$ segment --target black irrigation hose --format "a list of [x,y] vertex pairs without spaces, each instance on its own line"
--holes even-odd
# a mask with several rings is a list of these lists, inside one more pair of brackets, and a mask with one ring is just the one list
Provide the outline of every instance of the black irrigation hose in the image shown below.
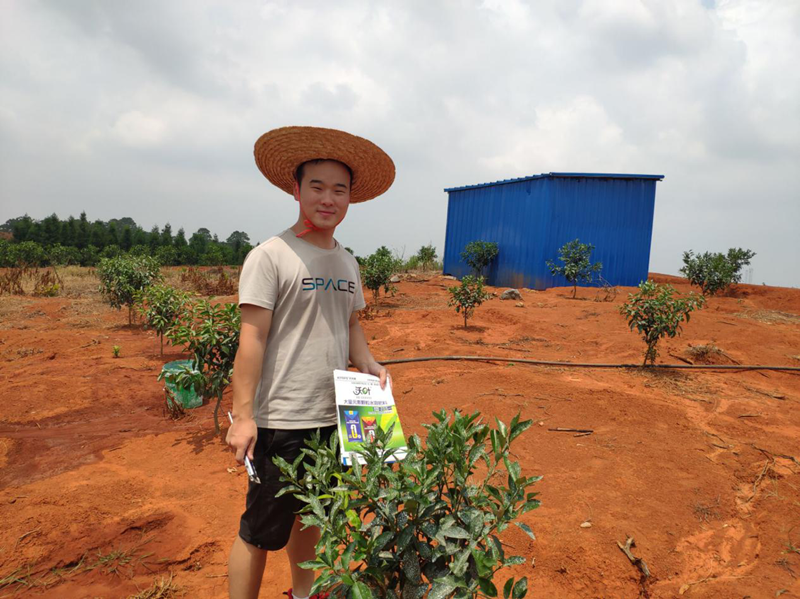
[[613,364],[591,363],[578,363],[550,361],[515,358],[483,356],[433,356],[429,357],[406,358],[378,361],[383,365],[439,360],[510,362],[549,366],[591,368],[622,368],[645,369],[686,369],[709,370],[767,370],[800,372],[800,367],[760,365],[696,365],[658,364],[644,366],[640,364]]

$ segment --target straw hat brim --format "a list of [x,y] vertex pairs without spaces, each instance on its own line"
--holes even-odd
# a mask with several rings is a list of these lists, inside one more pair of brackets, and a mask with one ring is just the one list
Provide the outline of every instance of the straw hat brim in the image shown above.
[[318,159],[335,160],[346,164],[352,171],[350,203],[357,203],[372,199],[384,193],[393,183],[395,176],[395,166],[390,157],[379,147],[366,139],[336,129],[291,126],[275,129],[264,134],[256,141],[254,149],[255,162],[262,173],[271,183],[290,194],[293,192],[297,167],[304,162]]

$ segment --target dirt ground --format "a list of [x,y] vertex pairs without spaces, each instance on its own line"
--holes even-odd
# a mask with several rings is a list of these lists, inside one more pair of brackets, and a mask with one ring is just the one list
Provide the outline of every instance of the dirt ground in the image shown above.
[[[572,289],[522,290],[522,302],[493,299],[479,308],[468,329],[446,302],[451,280],[434,275],[408,278],[362,325],[378,360],[437,355],[488,355],[503,358],[493,362],[423,362],[391,366],[395,395],[406,432],[422,434],[433,410],[458,408],[509,421],[517,412],[537,423],[518,440],[517,451],[525,474],[545,476],[536,486],[543,505],[522,519],[536,532],[535,543],[514,527],[504,538],[530,561],[509,573],[529,576],[530,597],[773,598],[800,595],[800,375],[780,372],[648,371],[541,367],[510,363],[507,357],[581,362],[640,363],[645,347],[617,311],[630,288],[605,302],[597,289],[579,288],[579,300],[569,299]],[[182,356],[169,346],[161,358],[155,337],[101,303],[92,274],[75,270],[67,279],[64,296],[52,298],[1,297],[0,311],[0,597],[23,595],[59,598],[135,596],[159,583],[179,591],[174,596],[213,598],[226,596],[226,559],[244,503],[246,476],[220,438],[213,434],[212,406],[203,406],[181,421],[165,419],[163,386],[155,379],[163,363]],[[732,295],[710,299],[706,308],[694,315],[681,336],[661,343],[660,363],[762,364],[800,366],[800,290],[742,285]],[[269,558],[261,597],[278,598],[290,583],[285,555],[278,553]],[[645,561],[652,575],[646,582],[618,546],[629,536],[635,538],[634,554]],[[686,292],[690,288],[680,278],[652,275]],[[588,436],[549,430],[556,428],[592,429]]]

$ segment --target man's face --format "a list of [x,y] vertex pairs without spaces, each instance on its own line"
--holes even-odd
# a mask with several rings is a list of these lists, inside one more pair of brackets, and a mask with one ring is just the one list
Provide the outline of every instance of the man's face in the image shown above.
[[307,163],[304,168],[304,173],[301,184],[295,186],[295,197],[299,202],[306,216],[317,227],[327,229],[335,227],[345,216],[350,203],[350,174],[346,167],[339,162],[326,160],[318,163]]

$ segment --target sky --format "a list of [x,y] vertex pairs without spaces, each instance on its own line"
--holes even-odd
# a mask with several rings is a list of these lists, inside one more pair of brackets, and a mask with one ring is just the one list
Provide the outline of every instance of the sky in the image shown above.
[[664,174],[657,186],[650,271],[678,275],[683,251],[725,251],[732,246],[753,249],[752,283],[800,287],[800,68],[800,3],[796,0],[608,0],[344,1],[104,0],[0,0],[0,222],[26,213],[39,220],[54,212],[63,218],[86,211],[90,220],[131,217],[147,231],[155,224],[193,232],[204,226],[224,239],[234,230],[246,231],[253,242],[264,240],[296,222],[297,203],[262,177],[253,160],[253,143],[264,131],[289,124],[338,128],[371,139],[393,158],[397,171],[395,184],[383,197],[353,206],[335,236],[362,256],[383,244],[408,256],[430,242],[443,251],[447,208],[446,188],[554,171]]

